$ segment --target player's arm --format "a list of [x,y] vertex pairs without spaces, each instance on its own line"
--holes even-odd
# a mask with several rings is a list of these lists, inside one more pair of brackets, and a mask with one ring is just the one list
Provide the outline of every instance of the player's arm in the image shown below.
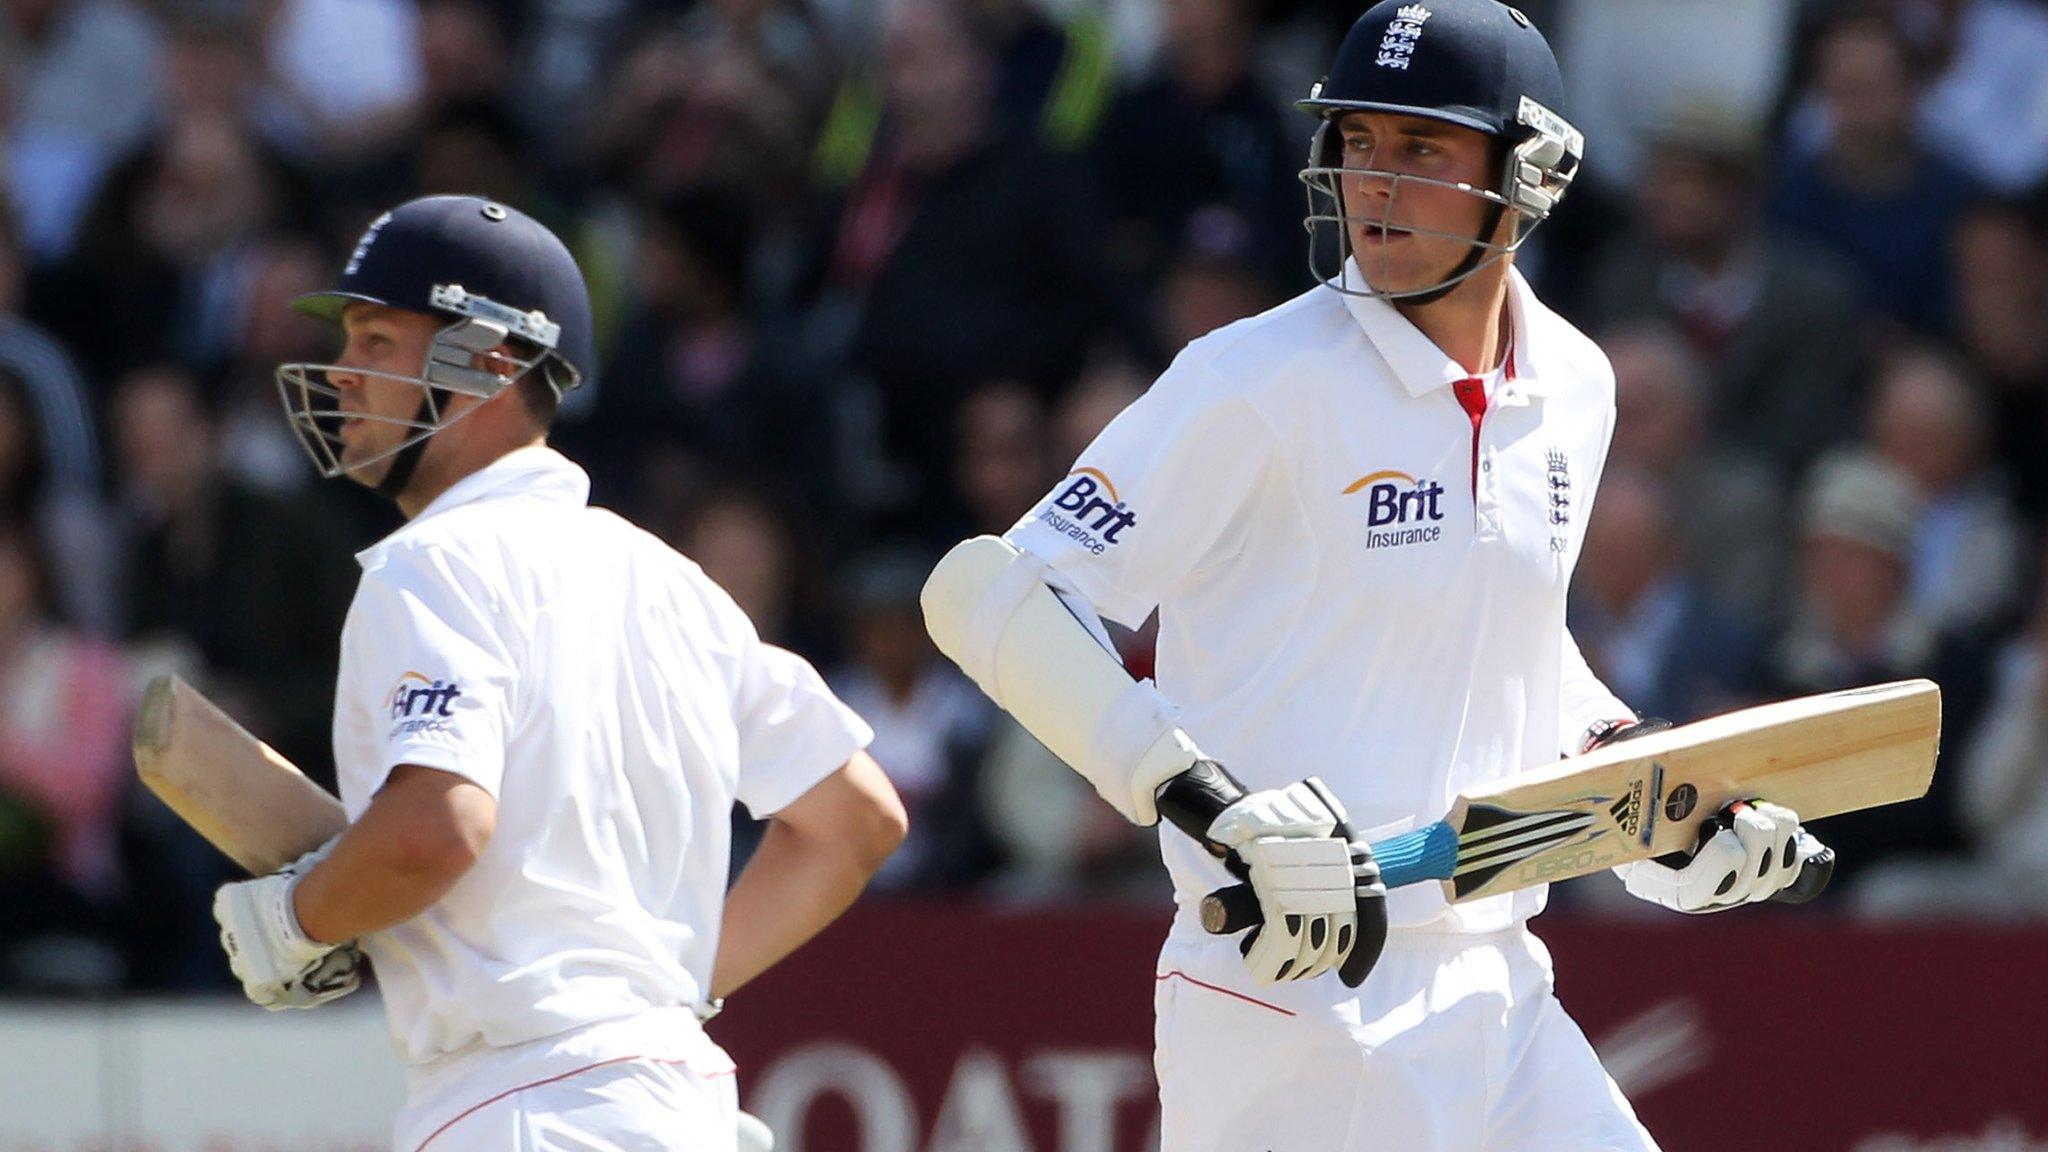
[[712,983],[712,996],[723,999],[796,950],[845,911],[904,838],[909,824],[902,802],[874,759],[860,751],[850,761],[770,817],[761,843],[728,894]]
[[471,781],[446,771],[406,764],[393,769],[360,818],[334,842],[329,853],[300,879],[292,896],[301,930],[314,942],[338,943],[403,924],[432,907],[474,866],[494,832],[498,803],[489,793]]
[[1179,727],[1177,711],[1150,682],[1135,682],[1106,644],[1098,616],[1134,627],[1193,572],[1232,550],[1241,528],[1255,518],[1271,469],[1283,467],[1278,440],[1246,391],[1225,381],[1198,342],[1089,446],[1066,479],[1003,538],[982,537],[959,544],[935,569],[922,595],[927,625],[938,647],[1019,723],[1084,777],[1125,817],[1145,825],[1167,820],[1204,843],[1252,882],[1268,924],[1246,937],[1247,963],[1259,982],[1305,978],[1334,967],[1359,979],[1375,957],[1384,920],[1383,894],[1368,851],[1352,852],[1341,804],[1313,781],[1250,796]]
[[1206,758],[1178,722],[1178,712],[1149,681],[1135,680],[1106,646],[1085,599],[1036,556],[996,537],[982,536],[957,545],[934,570],[921,596],[927,624],[937,646],[1025,728],[1074,769],[1129,820],[1150,826],[1163,817],[1222,856],[1251,884],[1265,919],[1245,940],[1246,963],[1261,983],[1311,977],[1336,967],[1355,985],[1375,960],[1386,929],[1383,888],[1369,850],[1350,832],[1341,803],[1313,778],[1282,789],[1248,793],[1221,765]]
[[474,864],[495,828],[496,801],[478,785],[454,774],[413,765],[395,767],[358,821],[319,847],[272,874],[223,886],[215,895],[214,912],[231,967],[251,1000],[267,1008],[308,1008],[349,993],[359,985],[357,937],[410,920],[439,900]]

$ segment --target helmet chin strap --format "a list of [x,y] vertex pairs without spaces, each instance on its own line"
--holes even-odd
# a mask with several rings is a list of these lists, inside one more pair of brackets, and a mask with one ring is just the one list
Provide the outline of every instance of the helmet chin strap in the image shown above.
[[[373,490],[395,503],[411,481],[431,436],[423,436],[415,442],[404,447],[393,457],[391,465]],[[435,416],[439,406],[445,402],[445,393],[440,389],[431,389],[422,395],[413,419],[415,424],[425,424],[430,416]]]

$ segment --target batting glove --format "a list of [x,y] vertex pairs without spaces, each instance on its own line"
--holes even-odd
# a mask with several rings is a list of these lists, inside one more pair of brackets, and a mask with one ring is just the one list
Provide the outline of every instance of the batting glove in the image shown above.
[[353,941],[337,945],[315,942],[304,934],[292,905],[292,893],[300,877],[330,851],[332,839],[274,874],[221,886],[213,901],[213,914],[220,927],[220,939],[234,973],[251,1001],[269,1010],[310,1008],[350,993],[360,986],[361,955]]
[[1262,922],[1248,932],[1240,947],[1249,971],[1260,985],[1311,978],[1344,964],[1359,936],[1359,901],[1385,898],[1378,867],[1367,847],[1336,834],[1347,817],[1340,801],[1315,777],[1283,788],[1249,793],[1222,811],[1207,831],[1207,839],[1235,852],[1245,867],[1247,881],[1259,904]]
[[[1702,845],[1688,857],[1665,857],[1628,863],[1614,868],[1631,894],[1683,913],[1720,912],[1743,904],[1773,899],[1803,901],[1818,893],[1832,871],[1833,851],[1801,827],[1792,810],[1762,801],[1737,801],[1702,828]],[[1794,896],[1793,886],[1811,860],[1814,870]]]

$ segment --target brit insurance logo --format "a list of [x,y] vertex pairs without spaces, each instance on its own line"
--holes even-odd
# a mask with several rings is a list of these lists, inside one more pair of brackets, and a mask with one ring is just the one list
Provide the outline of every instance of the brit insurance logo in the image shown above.
[[1342,491],[1345,496],[1366,495],[1367,547],[1373,549],[1432,543],[1442,538],[1441,521],[1446,517],[1440,503],[1445,488],[1435,480],[1417,478],[1404,472],[1386,470],[1369,474],[1351,483]]
[[1109,477],[1102,470],[1084,466],[1069,474],[1051,500],[1036,517],[1053,529],[1099,555],[1118,542],[1121,533],[1135,525],[1136,516],[1121,499]]
[[417,671],[407,671],[400,678],[389,697],[389,706],[392,723],[391,736],[405,735],[445,730],[452,720],[452,702],[462,694],[458,685],[451,681],[432,679]]

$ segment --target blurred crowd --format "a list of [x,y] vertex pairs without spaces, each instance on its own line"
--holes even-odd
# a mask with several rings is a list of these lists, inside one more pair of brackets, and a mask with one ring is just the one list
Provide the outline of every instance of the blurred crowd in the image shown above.
[[[928,645],[915,602],[924,571],[948,543],[1013,523],[1187,340],[1310,287],[1298,178],[1311,123],[1293,109],[1364,0],[0,0],[0,820],[0,989],[166,991],[225,986],[205,904],[230,867],[131,782],[126,735],[141,684],[176,670],[325,781],[336,638],[357,574],[350,555],[395,525],[395,511],[345,484],[318,485],[279,413],[272,367],[333,353],[334,335],[284,305],[330,277],[371,215],[416,193],[479,192],[531,211],[570,241],[592,284],[603,354],[594,382],[566,403],[555,442],[593,472],[596,494],[694,556],[773,640],[808,655],[879,731],[874,749],[913,809],[913,837],[880,878],[894,892],[972,892],[997,901],[1163,896],[1155,849],[990,705]],[[2030,916],[2048,904],[2048,308],[2048,2],[2012,0],[1526,0],[1563,57],[1573,118],[1590,138],[1584,176],[1519,261],[1544,296],[1604,343],[1616,366],[1620,420],[1574,592],[1573,629],[1593,666],[1638,709],[1680,721],[1762,699],[1923,675],[1945,688],[1943,769],[1929,801],[1823,825],[1844,856],[1839,905],[1872,916]],[[1150,661],[1144,631],[1118,637],[1137,671]]]

